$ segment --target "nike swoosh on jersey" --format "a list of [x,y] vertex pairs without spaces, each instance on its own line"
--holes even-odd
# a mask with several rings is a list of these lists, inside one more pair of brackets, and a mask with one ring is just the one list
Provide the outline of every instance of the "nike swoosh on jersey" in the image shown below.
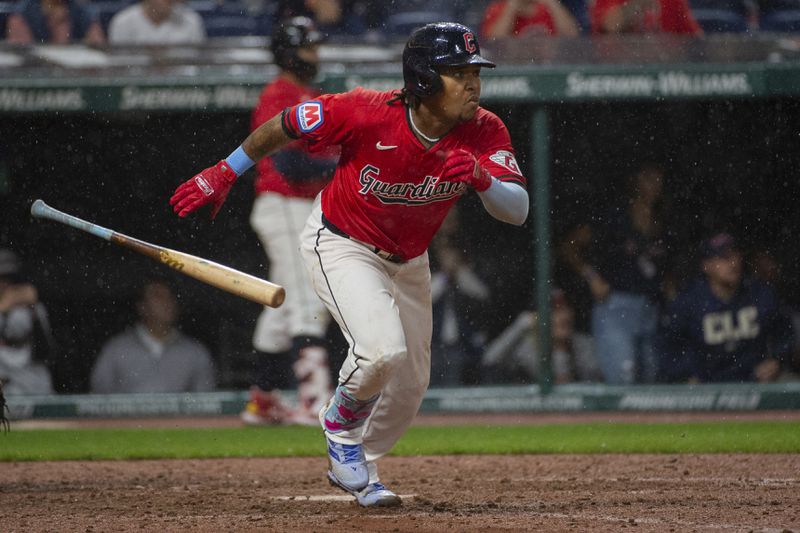
[[380,141],[379,140],[376,144],[376,148],[379,150],[389,150],[394,149],[398,147],[397,145],[382,145]]

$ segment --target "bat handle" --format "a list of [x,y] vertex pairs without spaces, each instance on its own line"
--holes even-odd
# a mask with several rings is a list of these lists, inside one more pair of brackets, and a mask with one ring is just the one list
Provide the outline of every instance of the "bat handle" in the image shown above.
[[113,231],[98,225],[62,212],[50,206],[40,199],[36,199],[31,207],[31,213],[33,217],[51,219],[69,226],[89,233],[106,240],[112,240]]

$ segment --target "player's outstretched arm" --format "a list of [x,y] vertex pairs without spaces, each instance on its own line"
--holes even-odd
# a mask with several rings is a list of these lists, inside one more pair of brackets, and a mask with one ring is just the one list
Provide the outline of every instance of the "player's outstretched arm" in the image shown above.
[[212,204],[211,219],[215,217],[225,200],[231,188],[238,177],[266,155],[286,145],[292,140],[285,132],[281,124],[281,115],[278,114],[251,133],[240,146],[225,159],[195,175],[177,188],[170,201],[175,213],[184,217],[205,205]]
[[517,183],[502,181],[494,178],[490,187],[478,194],[486,211],[495,218],[504,222],[516,225],[522,225],[526,220],[528,213],[530,200],[526,189]]
[[282,114],[279,113],[251,133],[242,144],[242,148],[253,161],[257,161],[277,150],[294,140],[288,136],[282,125]]
[[483,168],[474,156],[470,152],[460,149],[446,154],[442,175],[443,179],[464,182],[473,188],[478,194],[487,212],[495,218],[504,222],[516,225],[520,225],[524,223],[527,217],[529,208],[529,197],[526,189],[518,184],[501,181],[493,177],[487,169]]

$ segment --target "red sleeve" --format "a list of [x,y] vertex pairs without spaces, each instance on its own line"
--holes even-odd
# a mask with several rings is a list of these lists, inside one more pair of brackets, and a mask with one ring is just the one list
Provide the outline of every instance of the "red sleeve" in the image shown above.
[[701,35],[702,31],[697,22],[694,18],[689,7],[687,0],[661,0],[662,18],[662,29],[667,32],[682,34]]
[[354,129],[352,109],[353,105],[351,92],[339,94],[327,94],[286,108],[283,112],[282,122],[284,130],[290,137],[308,141],[309,145],[315,151],[320,149],[324,146],[340,145],[347,141]]
[[523,175],[516,160],[514,150],[511,144],[510,136],[506,127],[498,117],[491,115],[487,118],[487,123],[482,126],[480,138],[481,145],[476,152],[480,165],[486,169],[496,178],[502,181],[509,181],[518,183],[525,187],[526,179]]
[[540,12],[541,14],[537,17],[541,20],[540,24],[547,28],[548,32],[548,35],[557,35],[558,33],[553,15],[550,9],[546,7],[539,3],[540,7]]
[[590,12],[590,24],[592,33],[604,33],[603,26],[603,21],[609,10],[625,3],[625,0],[596,0],[591,3]]
[[481,25],[480,32],[483,38],[485,38],[491,25],[497,20],[506,4],[506,1],[494,1],[485,10],[483,19]]

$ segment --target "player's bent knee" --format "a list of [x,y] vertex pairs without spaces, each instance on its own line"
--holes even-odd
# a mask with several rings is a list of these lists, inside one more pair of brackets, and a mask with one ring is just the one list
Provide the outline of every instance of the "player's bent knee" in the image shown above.
[[391,375],[393,371],[401,365],[407,360],[408,352],[404,349],[394,349],[392,350],[386,350],[378,353],[373,362],[372,366],[376,374],[387,378]]
[[360,398],[363,394],[376,392],[380,391],[399,367],[407,361],[408,353],[405,349],[395,349],[377,352],[368,364],[361,364],[360,366],[363,372],[363,376],[359,393]]

